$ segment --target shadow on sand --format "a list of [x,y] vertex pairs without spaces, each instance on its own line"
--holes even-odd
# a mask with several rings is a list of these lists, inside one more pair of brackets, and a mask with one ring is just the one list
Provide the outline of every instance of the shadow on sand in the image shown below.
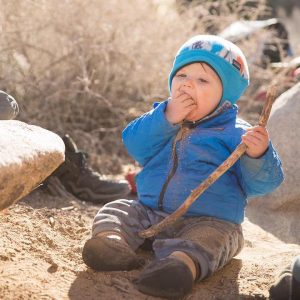
[[246,210],[246,215],[250,222],[254,223],[275,236],[279,239],[286,243],[300,244],[300,224],[299,219],[300,205],[300,201],[295,201],[297,202],[288,203],[275,210],[257,206],[256,203],[252,204],[251,201]]
[[[79,300],[83,299],[87,300],[96,299],[108,299],[112,300],[127,299],[137,300],[144,299],[152,300],[159,299],[141,293],[134,287],[134,279],[137,278],[141,270],[139,270],[128,272],[113,272],[107,273],[95,272],[89,269],[85,271],[80,272],[72,284],[69,291],[68,295],[71,300]],[[191,294],[184,298],[189,300],[204,299],[209,300],[218,299],[235,300],[239,299],[243,300],[250,299],[264,299],[239,294],[238,277],[243,262],[239,259],[233,259],[230,263],[211,277],[195,285]]]

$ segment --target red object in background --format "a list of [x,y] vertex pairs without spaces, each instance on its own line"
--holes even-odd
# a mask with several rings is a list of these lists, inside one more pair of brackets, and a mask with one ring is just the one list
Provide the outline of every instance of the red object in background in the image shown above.
[[255,95],[254,100],[257,101],[264,101],[266,100],[267,90],[261,90]]
[[296,68],[292,73],[292,75],[295,79],[295,77],[298,78],[300,77],[300,67]]
[[137,173],[138,172],[131,171],[129,172],[125,175],[125,179],[128,181],[131,188],[131,192],[135,194],[137,193],[136,185],[135,181],[135,177]]

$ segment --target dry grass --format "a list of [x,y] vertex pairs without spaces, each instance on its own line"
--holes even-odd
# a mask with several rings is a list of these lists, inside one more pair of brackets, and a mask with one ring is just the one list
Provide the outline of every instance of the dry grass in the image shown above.
[[[119,1],[115,0],[54,0],[48,1],[22,0],[0,1],[0,30],[1,34],[0,47],[0,87],[15,96],[21,107],[20,119],[49,129],[59,134],[70,133],[81,148],[89,152],[92,164],[106,173],[120,173],[122,163],[132,162],[128,157],[122,145],[120,134],[125,125],[136,116],[149,109],[153,101],[168,98],[167,79],[174,55],[181,44],[190,36],[201,33],[216,33],[241,16],[249,15],[253,20],[260,14],[268,13],[264,0],[257,0],[255,8],[245,8],[245,1],[226,0],[216,5],[207,1],[188,10],[178,10],[173,0],[154,0],[150,1],[134,0]],[[255,90],[258,82],[269,82],[269,73],[253,68],[252,81]],[[249,52],[249,45],[241,45],[245,52]]]

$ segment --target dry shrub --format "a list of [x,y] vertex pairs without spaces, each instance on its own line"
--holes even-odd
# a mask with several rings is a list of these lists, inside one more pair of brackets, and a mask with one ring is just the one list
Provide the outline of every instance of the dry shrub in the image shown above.
[[267,91],[270,86],[276,86],[276,92],[278,96],[290,88],[299,81],[299,78],[292,76],[293,67],[291,68],[281,68],[275,67],[271,64],[267,64],[267,66],[261,62],[262,52],[262,48],[265,41],[271,41],[277,44],[279,50],[281,50],[280,56],[283,63],[291,60],[291,57],[286,57],[281,48],[281,42],[278,37],[274,37],[274,32],[270,30],[262,30],[252,35],[250,39],[246,39],[239,43],[239,46],[244,49],[250,68],[250,85],[244,94],[238,102],[241,116],[252,124],[256,124],[263,107],[264,103],[262,95]]
[[[1,0],[0,25],[1,34],[0,47],[1,55],[0,74],[1,88],[16,97],[21,107],[20,119],[32,124],[36,124],[60,134],[70,133],[81,148],[89,152],[92,164],[106,173],[120,173],[122,163],[133,162],[128,157],[121,143],[121,131],[128,122],[141,113],[149,109],[154,101],[163,99],[168,97],[167,79],[174,55],[181,44],[189,37],[196,34],[218,31],[247,12],[244,1],[219,1],[219,6],[214,5],[217,2],[203,1],[192,9],[180,10],[175,1],[109,0],[55,0],[47,1],[21,0],[7,1]],[[264,5],[265,1],[256,1],[255,13],[266,10]],[[259,4],[263,7],[258,10]]]

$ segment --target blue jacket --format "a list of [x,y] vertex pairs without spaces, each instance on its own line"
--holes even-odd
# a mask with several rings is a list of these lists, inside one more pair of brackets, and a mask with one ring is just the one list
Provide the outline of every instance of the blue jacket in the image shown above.
[[[130,123],[123,131],[123,141],[129,153],[143,168],[136,178],[139,202],[153,209],[171,213],[177,209],[195,188],[213,172],[235,149],[241,141],[241,136],[250,125],[246,122],[237,118],[237,106],[223,106],[219,112],[199,122],[190,132],[188,137],[176,143],[177,168],[174,168],[174,160],[172,156],[172,143],[180,127],[169,123],[164,114],[167,101],[155,105],[153,109]],[[277,188],[283,180],[283,174],[280,160],[270,141],[268,149],[260,158],[254,158],[244,155],[193,203],[186,214],[190,216],[210,216],[240,224],[244,218],[244,211],[248,197],[260,196],[270,192]],[[169,182],[165,183],[170,172],[174,173]],[[160,200],[160,194],[165,184],[163,199]]]

